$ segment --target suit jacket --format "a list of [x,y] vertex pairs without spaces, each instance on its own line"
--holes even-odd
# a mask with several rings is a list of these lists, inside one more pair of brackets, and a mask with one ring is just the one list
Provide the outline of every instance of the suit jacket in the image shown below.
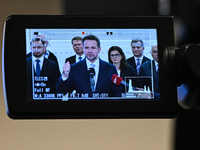
[[127,67],[122,70],[121,69],[120,78],[121,76],[124,81],[125,79],[125,77],[128,76],[135,76],[136,74],[136,73],[133,67],[129,65],[127,65]]
[[[87,68],[86,64],[86,60],[85,59],[81,61],[72,65],[71,66],[70,73],[68,79],[64,81],[63,81],[61,76],[59,79],[57,85],[57,93],[62,93],[67,94],[65,93],[70,92],[70,89],[73,88],[78,93],[81,95],[82,94],[88,94],[90,98],[91,97],[93,96],[93,93],[90,86],[90,79]],[[103,93],[107,93],[109,97],[116,97],[121,96],[120,89],[121,91],[121,86],[112,83],[111,78],[113,74],[117,74],[117,71],[114,65],[108,63],[100,59],[99,73],[97,81],[95,84],[96,84],[96,88],[94,93],[99,93],[99,94]]]
[[[140,68],[139,76],[152,76],[152,72],[153,74],[153,83],[154,93],[160,93],[159,86],[159,74],[160,73],[156,72],[155,64],[154,60],[153,60],[142,64]],[[149,79],[139,79],[139,85],[140,83],[141,87],[145,87],[143,86],[145,85],[149,86],[152,91],[151,80]],[[151,69],[153,66],[153,71],[151,71]]]
[[[45,88],[50,88],[50,91],[47,93],[55,93],[56,91],[56,84],[60,76],[60,72],[58,70],[57,66],[55,62],[48,59],[44,58],[42,69],[40,73],[40,77],[47,77],[47,80],[43,81],[33,81],[36,83],[42,83],[46,84],[46,86],[42,86],[43,90],[44,92],[45,90]],[[32,69],[34,72],[34,77],[36,77],[36,73],[34,68],[32,66],[32,57],[31,57],[27,59],[27,67],[28,79],[28,83],[29,95],[32,96],[33,90],[32,80],[36,79],[34,78],[32,78]],[[41,88],[41,86],[35,86],[34,84],[34,88],[38,88],[37,89]],[[38,93],[40,93],[39,91]],[[41,93],[43,93],[42,91]]]
[[65,63],[68,61],[71,63],[69,64],[73,64],[76,63],[76,55],[73,55],[73,56],[66,58]]
[[[137,70],[136,67],[135,60],[134,56],[132,57],[131,57],[126,60],[128,64],[132,66],[135,70]],[[146,61],[150,61],[150,59],[145,56],[144,55],[142,62],[143,63],[148,62]],[[137,74],[136,73],[136,75],[137,75]]]
[[[121,69],[120,76],[125,82],[125,78],[125,77],[132,76],[136,76],[136,73],[133,67],[129,65],[127,65],[127,67],[122,70]],[[122,91],[124,94],[127,90],[128,92],[128,87],[125,92],[125,87],[126,86],[122,85]],[[133,84],[134,87],[134,81],[132,82]],[[129,81],[126,81],[127,82],[129,83]]]
[[[52,52],[48,51],[49,53],[48,59],[49,59],[55,62],[60,73],[58,61],[57,58]],[[31,57],[32,56],[32,52],[31,52],[27,54],[27,59]],[[60,74],[60,75],[61,75],[62,74]]]
[[52,60],[52,61],[56,62],[57,65],[58,63],[57,57],[53,54],[53,53],[49,51],[49,54],[48,59]]

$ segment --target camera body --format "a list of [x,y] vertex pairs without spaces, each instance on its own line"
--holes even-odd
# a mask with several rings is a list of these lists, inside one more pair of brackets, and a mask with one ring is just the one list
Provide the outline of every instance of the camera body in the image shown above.
[[[116,118],[174,118],[177,114],[177,101],[176,62],[173,48],[165,50],[166,48],[174,45],[173,17],[168,16],[162,17],[111,16],[62,16],[14,15],[7,18],[5,23],[2,55],[3,81],[4,93],[7,113],[10,118],[17,119],[80,119],[85,118],[89,119]],[[70,74],[66,82],[61,82],[63,73],[63,67],[66,58],[76,54],[73,50],[71,41],[73,37],[84,37],[93,35],[99,39],[101,45],[97,46],[98,50],[99,69],[95,75],[98,75],[97,81],[96,90],[92,91],[88,90],[81,92],[89,87],[89,75],[87,70],[85,74],[82,65],[86,63],[89,57],[86,52],[86,43],[83,41],[83,50],[85,55],[85,59],[75,64],[70,64]],[[141,39],[143,42],[143,54],[149,57],[150,71],[151,75],[126,75],[119,85],[115,84],[119,78],[112,78],[112,75],[120,74],[114,66],[109,61],[108,49],[113,46],[121,47],[127,60],[133,56],[131,41],[134,39]],[[37,68],[33,61],[35,56],[34,52],[38,51],[44,47],[46,51],[53,52],[59,62],[57,68],[56,63],[52,63],[45,72],[47,74],[36,76]],[[157,47],[159,69],[158,73],[159,93],[155,89],[155,85],[154,80],[156,79],[154,71],[154,58],[151,52],[153,45]],[[60,74],[55,80],[51,72],[53,66],[59,70]],[[139,86],[139,84],[147,80],[151,83],[144,86]],[[50,85],[49,81],[56,81],[54,88]],[[62,88],[65,90],[60,90],[60,83],[69,88]],[[113,91],[114,87],[120,88],[125,90]],[[109,67],[106,69],[100,67],[105,65]],[[37,39],[39,39],[40,45],[37,45]],[[42,69],[46,68],[43,62]],[[41,57],[45,57],[44,51]],[[145,67],[141,64],[140,69]],[[120,95],[115,94],[119,91]],[[30,52],[30,58],[27,57]],[[101,74],[104,70],[105,74]],[[40,42],[43,41],[43,46]],[[51,73],[51,76],[46,75]],[[48,60],[51,58],[44,58]]]

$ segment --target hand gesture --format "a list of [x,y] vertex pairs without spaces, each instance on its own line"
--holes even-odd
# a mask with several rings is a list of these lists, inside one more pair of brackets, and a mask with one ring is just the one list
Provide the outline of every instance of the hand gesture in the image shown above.
[[67,63],[64,64],[63,69],[63,77],[68,78],[70,71],[70,62],[68,60]]

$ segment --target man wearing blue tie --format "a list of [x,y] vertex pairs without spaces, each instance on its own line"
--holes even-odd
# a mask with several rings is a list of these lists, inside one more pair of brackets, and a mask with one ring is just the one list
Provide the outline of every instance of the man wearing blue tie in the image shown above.
[[82,37],[74,37],[71,41],[73,49],[74,49],[74,51],[76,54],[70,57],[66,58],[65,63],[69,61],[71,65],[84,59],[85,57],[83,50]]
[[56,63],[56,62],[53,61],[44,57],[44,53],[45,41],[41,38],[34,38],[31,42],[31,47],[32,55],[31,57],[27,59],[27,66],[28,82],[29,98],[31,99],[41,97],[39,98],[43,98],[44,97],[44,93],[48,93],[48,94],[57,92],[56,91],[56,84],[60,75],[60,72]]
[[107,94],[109,98],[110,97],[116,97],[121,96],[120,92],[121,86],[116,85],[112,83],[111,78],[113,74],[117,74],[117,71],[114,65],[108,63],[100,59],[98,56],[101,50],[100,44],[100,40],[96,36],[92,35],[88,35],[83,38],[83,50],[86,58],[81,61],[70,66],[70,64],[68,61],[63,67],[63,73],[59,79],[57,85],[57,92],[60,93],[66,94],[66,93],[70,92],[70,89],[76,90],[76,92],[80,95],[84,94],[88,94],[89,97],[93,97],[94,92],[95,93],[102,94]]
[[136,75],[139,75],[139,71],[141,64],[145,62],[150,60],[150,59],[143,55],[144,49],[145,49],[143,41],[140,39],[133,39],[131,42],[131,47],[133,55],[133,56],[129,58],[126,60],[128,64],[132,66],[134,69],[135,71],[136,69]]

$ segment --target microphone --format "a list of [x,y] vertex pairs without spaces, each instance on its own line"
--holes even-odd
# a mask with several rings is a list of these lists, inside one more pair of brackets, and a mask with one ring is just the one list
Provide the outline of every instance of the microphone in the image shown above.
[[[122,79],[122,78],[115,74],[113,74],[111,78],[111,80],[114,84],[119,85],[123,84],[124,85],[128,87],[129,87],[129,84]],[[132,89],[135,90],[135,89],[132,85]]]
[[94,68],[89,68],[88,72],[89,76],[93,76],[92,77],[95,75],[95,71]]
[[90,85],[93,93],[95,90],[95,79],[94,81],[95,72],[94,68],[89,68],[88,73],[90,77]]

